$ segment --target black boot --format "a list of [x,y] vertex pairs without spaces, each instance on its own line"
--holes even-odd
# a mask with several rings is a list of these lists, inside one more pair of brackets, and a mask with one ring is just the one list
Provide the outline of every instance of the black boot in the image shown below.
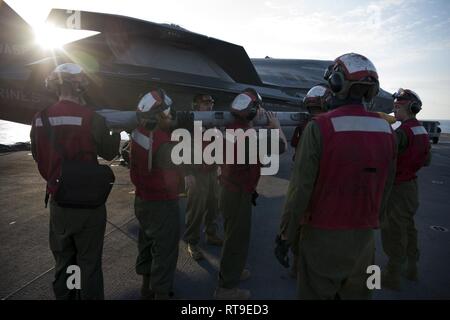
[[141,289],[141,300],[152,300],[155,298],[155,294],[154,293],[150,288],[150,276],[148,275],[143,275],[143,281]]
[[408,262],[405,274],[406,279],[417,282],[418,280],[418,272],[417,263],[415,262]]
[[388,264],[388,266],[382,271],[381,276],[381,285],[383,289],[389,289],[395,291],[400,291],[401,289],[401,275],[400,268],[396,266],[393,266]]

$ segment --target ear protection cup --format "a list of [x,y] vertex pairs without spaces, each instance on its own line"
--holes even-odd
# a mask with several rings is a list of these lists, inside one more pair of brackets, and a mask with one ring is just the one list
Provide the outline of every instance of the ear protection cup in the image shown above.
[[342,73],[334,71],[330,76],[328,79],[328,82],[331,90],[335,93],[340,93],[344,88],[344,77]]
[[321,109],[325,112],[327,112],[331,110],[332,102],[333,104],[333,98],[331,94],[329,94],[323,101],[321,104]]
[[376,81],[376,84],[373,85],[370,90],[366,93],[365,98],[368,101],[373,99],[379,92],[379,83],[380,82]]
[[166,101],[165,103],[166,98],[166,94],[164,90],[160,88],[156,88],[154,91],[158,92],[158,94],[162,99],[162,105],[160,106],[165,107],[166,105]]
[[151,131],[152,130],[155,128],[158,122],[155,116],[156,115],[145,115],[145,117],[142,113],[138,112],[137,114],[138,122],[140,122],[143,120],[145,120],[145,127],[146,129]]
[[[260,105],[261,102],[257,99],[251,102],[251,104],[248,116],[245,118],[250,121],[254,119],[256,117],[258,109],[259,109]],[[258,96],[258,94],[257,92],[253,90],[255,96]]]
[[171,118],[174,119],[176,118],[176,114],[177,114],[176,110],[173,108],[171,108],[170,111]]
[[145,128],[150,131],[153,131],[155,128],[157,124],[157,120],[153,118],[152,119],[148,119],[145,125]]
[[411,112],[411,113],[416,114],[420,112],[421,108],[419,104],[420,103],[413,101],[415,102],[410,103],[409,107]]
[[256,107],[252,107],[249,112],[249,113],[246,118],[249,121],[253,120],[256,116],[257,112],[257,108]]
[[246,115],[246,120],[250,121],[254,119],[256,116],[261,103],[259,94],[258,94],[256,90],[252,88],[249,88],[245,89],[245,91],[250,93],[255,97],[255,101],[254,99],[249,106],[249,112],[247,116]]

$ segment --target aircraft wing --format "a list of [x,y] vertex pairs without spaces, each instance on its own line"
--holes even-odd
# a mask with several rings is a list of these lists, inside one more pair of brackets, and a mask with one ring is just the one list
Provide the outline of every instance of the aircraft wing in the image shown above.
[[[285,92],[302,97],[308,92],[311,87],[320,84],[327,84],[323,78],[324,70],[334,61],[320,60],[292,59],[278,59],[267,58],[263,59],[251,59],[260,77],[264,84],[271,85],[284,88]],[[380,88],[379,94],[375,98],[370,109],[374,111],[380,111],[388,114],[392,112],[393,104],[392,94]]]
[[[33,114],[55,100],[43,87],[44,79],[56,65],[65,62],[74,62],[83,66],[91,80],[87,94],[88,103],[98,109],[110,108],[122,110],[134,110],[139,98],[153,86],[163,87],[173,99],[175,110],[189,110],[194,94],[207,93],[214,96],[218,111],[227,109],[235,94],[250,86],[259,91],[263,98],[265,109],[279,111],[304,111],[301,101],[310,87],[321,82],[323,71],[328,62],[311,60],[250,59],[242,46],[191,32],[175,25],[159,24],[123,16],[109,14],[61,9],[52,9],[47,20],[59,27],[97,31],[97,35],[66,44],[62,50],[47,53],[35,46],[31,29],[16,13],[3,2],[0,8],[1,27],[0,43],[4,49],[6,45],[21,46],[26,54],[16,54],[10,59],[4,59],[6,52],[0,52],[2,59],[0,66],[0,99],[1,109],[0,118],[29,124]],[[385,100],[382,106],[388,105]]]
[[180,110],[189,109],[194,95],[200,92],[214,95],[218,109],[226,109],[236,93],[250,86],[255,87],[261,94],[266,102],[268,109],[281,110],[287,108],[298,109],[302,99],[287,94],[278,88],[264,85],[243,47],[223,41],[194,33],[173,25],[159,24],[116,15],[89,12],[53,9],[47,20],[59,27],[98,31],[97,35],[67,44],[63,49],[55,52],[55,56],[50,56],[28,65],[31,70],[31,78],[44,82],[45,77],[57,64],[70,61],[82,65],[91,77],[86,100],[95,108],[113,108],[129,110],[134,109],[140,97],[152,86],[159,86],[165,89],[175,102],[174,108]]
[[198,74],[228,81],[232,80],[236,82],[254,85],[261,85],[262,83],[252,63],[243,47],[220,40],[191,32],[175,25],[160,24],[123,16],[101,13],[53,9],[47,20],[60,27],[75,28],[100,32],[104,35],[103,39],[111,51],[115,62],[144,67],[154,67],[191,74]]

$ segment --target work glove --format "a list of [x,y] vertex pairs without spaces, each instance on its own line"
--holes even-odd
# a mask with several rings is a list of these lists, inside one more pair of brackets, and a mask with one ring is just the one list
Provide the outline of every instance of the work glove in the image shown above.
[[382,118],[388,122],[389,124],[393,124],[397,121],[395,117],[396,116],[392,116],[383,112],[377,112],[380,116]]
[[282,265],[286,268],[290,267],[289,266],[289,255],[288,257],[289,247],[290,247],[286,240],[282,240],[280,235],[277,235],[276,240],[275,239],[276,246],[274,252],[277,259],[280,263]]
[[182,128],[186,129],[191,132],[193,132],[194,125],[194,121],[192,113],[188,111],[178,111],[176,114],[176,128]]

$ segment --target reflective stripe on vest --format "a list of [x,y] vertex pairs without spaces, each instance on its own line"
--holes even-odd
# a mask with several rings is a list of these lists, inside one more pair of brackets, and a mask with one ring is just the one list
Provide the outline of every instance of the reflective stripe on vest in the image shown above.
[[343,116],[339,117],[331,118],[331,119],[335,132],[355,131],[372,132],[382,132],[386,133],[391,134],[391,129],[388,123],[383,119],[379,119],[370,117],[352,116]]
[[[49,122],[51,126],[72,125],[78,126],[82,126],[82,117],[68,116],[59,116],[57,117],[49,117]],[[36,127],[41,127],[43,126],[42,119],[37,117],[35,123]]]
[[428,132],[426,130],[423,126],[418,126],[414,127],[411,127],[411,130],[415,136],[416,135],[428,134]]
[[146,150],[149,150],[150,146],[150,138],[147,136],[143,134],[137,129],[135,129],[132,133],[132,139],[143,148]]

